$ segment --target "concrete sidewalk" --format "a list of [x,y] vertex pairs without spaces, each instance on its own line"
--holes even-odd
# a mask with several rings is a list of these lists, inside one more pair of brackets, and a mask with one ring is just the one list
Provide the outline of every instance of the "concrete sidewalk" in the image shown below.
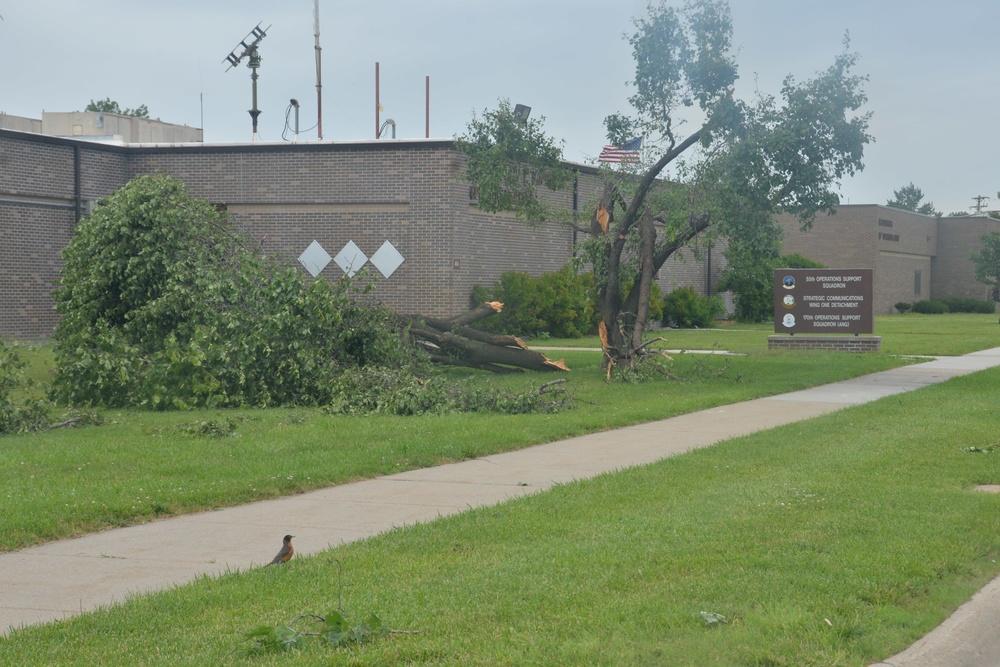
[[[746,434],[805,419],[1000,365],[1000,347],[960,357],[944,358],[806,390],[720,407],[656,422],[539,445],[522,450],[330,488],[286,498],[186,516],[91,535],[0,555],[0,632],[9,632],[10,628],[59,619],[125,600],[130,595],[152,591],[191,581],[200,575],[243,569],[267,563],[279,547],[282,534],[294,534],[297,551],[304,555],[404,526],[546,490],[554,485],[647,463]],[[970,667],[1000,666],[1000,579],[994,581],[934,632],[907,651],[881,664],[895,667],[931,666]]]

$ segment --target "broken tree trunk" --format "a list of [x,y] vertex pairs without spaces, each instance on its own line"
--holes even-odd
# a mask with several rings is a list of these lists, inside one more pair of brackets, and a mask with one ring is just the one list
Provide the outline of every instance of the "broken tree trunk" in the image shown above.
[[411,338],[430,352],[432,358],[435,362],[461,366],[479,368],[496,372],[520,372],[524,370],[543,371],[569,371],[563,360],[550,360],[543,354],[531,350],[516,336],[498,335],[474,329],[468,325],[501,312],[503,304],[499,302],[486,302],[455,317],[446,319],[409,315],[402,318],[408,325]]

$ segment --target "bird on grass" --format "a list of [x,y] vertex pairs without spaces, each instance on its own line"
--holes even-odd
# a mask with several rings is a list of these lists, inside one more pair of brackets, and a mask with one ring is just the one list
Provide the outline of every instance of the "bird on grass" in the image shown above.
[[292,544],[293,535],[286,535],[283,539],[283,545],[277,554],[268,565],[281,564],[287,563],[291,559],[294,554],[294,548]]

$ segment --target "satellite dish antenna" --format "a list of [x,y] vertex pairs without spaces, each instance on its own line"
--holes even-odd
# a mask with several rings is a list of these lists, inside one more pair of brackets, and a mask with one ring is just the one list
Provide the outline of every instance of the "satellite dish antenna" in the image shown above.
[[229,63],[228,71],[239,64],[244,58],[248,58],[248,66],[251,70],[252,88],[252,107],[249,111],[252,121],[252,138],[256,141],[258,134],[258,118],[261,112],[257,107],[257,91],[258,69],[261,63],[261,58],[258,53],[257,47],[261,40],[266,36],[266,32],[271,26],[266,29],[261,29],[259,23],[251,31],[230,53],[223,61]]

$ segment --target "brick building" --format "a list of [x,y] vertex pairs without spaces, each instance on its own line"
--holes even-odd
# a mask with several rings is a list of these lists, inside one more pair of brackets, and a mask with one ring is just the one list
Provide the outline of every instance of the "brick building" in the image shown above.
[[[369,259],[388,241],[404,261],[387,276],[378,276],[375,296],[397,311],[447,317],[466,309],[474,285],[490,286],[508,269],[537,275],[559,269],[571,259],[577,237],[572,228],[558,224],[529,226],[506,214],[487,214],[475,208],[469,184],[462,179],[462,158],[450,140],[386,140],[345,143],[114,145],[0,129],[0,337],[37,341],[49,337],[57,320],[51,293],[61,267],[60,251],[67,245],[76,222],[98,201],[137,175],[166,172],[186,182],[192,195],[226,208],[233,220],[247,229],[268,254],[276,254],[293,265],[314,240],[333,258],[350,242]],[[710,266],[688,253],[662,269],[659,283],[665,292],[681,284],[702,288],[717,281],[720,266]],[[599,172],[591,166],[573,165],[577,170],[576,188],[547,195],[554,204],[570,209],[583,207],[597,195]],[[328,263],[320,275],[338,279],[343,274],[335,261]]]
[[[223,207],[269,252],[293,264],[314,241],[335,259],[350,242],[365,256],[354,259],[354,270],[388,244],[403,262],[378,278],[375,296],[397,311],[448,317],[465,309],[474,285],[490,286],[507,270],[539,274],[559,269],[571,259],[578,236],[571,227],[555,224],[529,226],[506,214],[487,214],[475,208],[474,194],[462,177],[462,159],[451,140],[388,140],[336,143],[134,145],[59,138],[33,132],[0,129],[0,338],[42,341],[50,336],[57,320],[51,293],[62,264],[60,254],[69,241],[77,221],[98,201],[139,174],[166,172],[186,182],[192,195]],[[792,220],[785,220],[785,252],[799,252],[829,266],[876,269],[876,314],[891,312],[893,303],[940,296],[986,296],[986,288],[973,280],[969,255],[978,248],[980,235],[1000,227],[1000,221],[984,218],[932,218],[877,206],[842,206],[833,216],[819,216],[812,232],[800,233]],[[657,279],[665,294],[682,285],[712,294],[723,267],[724,241],[714,248],[686,249],[662,268]],[[575,188],[547,195],[552,203],[573,210],[587,211],[601,184],[597,168],[570,164],[577,172]],[[319,275],[338,279],[342,269],[332,260]]]
[[981,236],[993,231],[1000,231],[1000,220],[985,216],[933,217],[878,205],[843,205],[831,214],[818,215],[810,231],[801,231],[797,220],[790,216],[781,216],[779,220],[783,228],[783,254],[799,253],[830,267],[874,269],[874,314],[892,314],[896,303],[948,297],[968,297],[990,301],[990,288],[975,281],[970,255],[979,250]]

